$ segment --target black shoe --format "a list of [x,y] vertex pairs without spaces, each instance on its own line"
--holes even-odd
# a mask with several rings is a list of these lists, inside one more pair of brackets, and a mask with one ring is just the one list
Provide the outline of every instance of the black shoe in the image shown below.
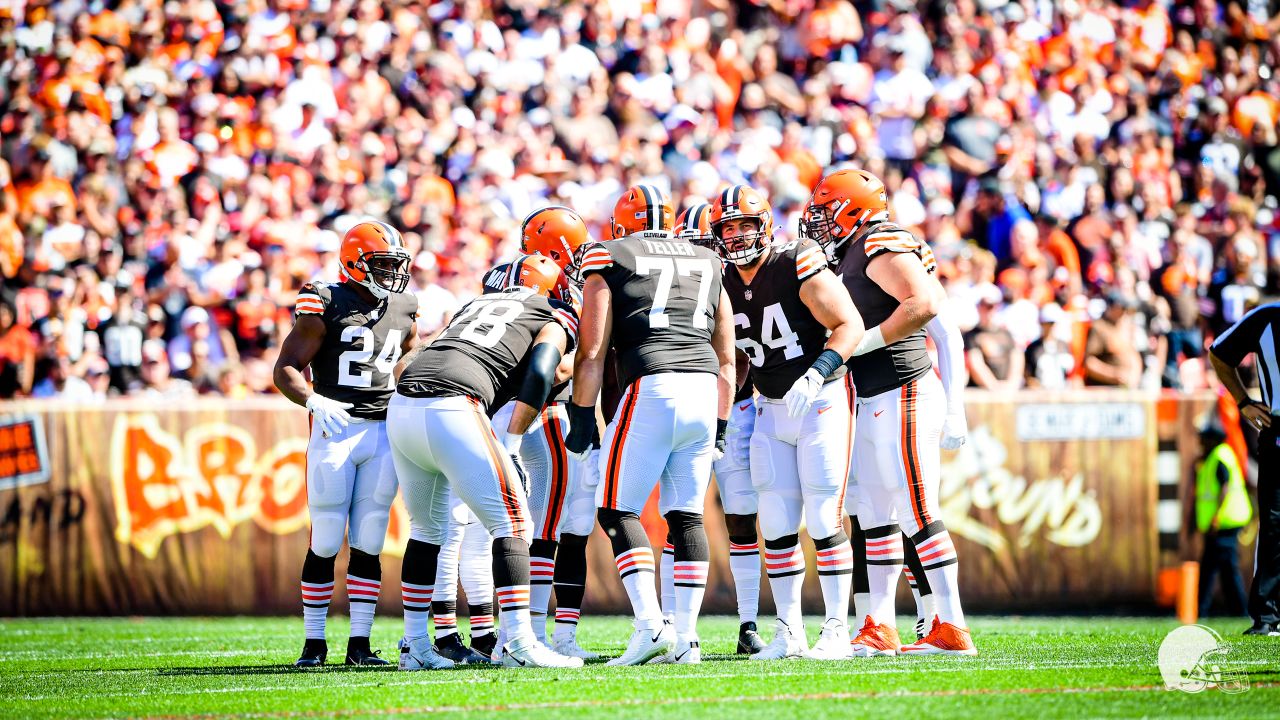
[[386,666],[391,664],[387,661],[379,657],[379,653],[371,650],[368,637],[350,637],[348,643],[345,661],[345,665],[366,666]]
[[315,668],[322,667],[325,663],[327,656],[327,644],[325,640],[321,639],[306,639],[300,658],[295,663],[295,667],[300,668]]
[[495,662],[495,652],[497,648],[497,632],[491,632],[481,636],[472,636],[470,642],[471,650],[486,658],[491,662]]
[[1244,635],[1269,636],[1280,636],[1280,630],[1278,630],[1276,624],[1256,621],[1251,627],[1243,632]]
[[744,622],[740,626],[736,653],[740,654],[753,655],[764,649],[767,645],[758,634],[756,622]]
[[917,619],[915,626],[916,642],[923,640],[926,635],[926,623],[923,617]]
[[464,645],[458,633],[454,632],[437,638],[434,644],[437,653],[459,665],[490,664],[491,660],[486,656]]

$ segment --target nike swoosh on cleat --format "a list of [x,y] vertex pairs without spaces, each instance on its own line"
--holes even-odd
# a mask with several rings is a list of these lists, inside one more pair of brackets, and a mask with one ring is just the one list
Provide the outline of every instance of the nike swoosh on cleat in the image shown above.
[[656,642],[660,639],[661,633],[659,633],[651,638],[651,642]]
[[683,652],[679,654],[674,657],[675,661],[679,661],[686,655],[690,652],[691,648],[690,649]]

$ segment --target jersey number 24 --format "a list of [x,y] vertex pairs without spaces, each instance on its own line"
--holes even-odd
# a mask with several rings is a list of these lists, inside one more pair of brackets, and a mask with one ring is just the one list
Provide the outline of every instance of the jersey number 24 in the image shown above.
[[402,330],[398,329],[389,330],[384,344],[380,351],[375,347],[375,336],[370,328],[363,326],[345,326],[341,336],[342,343],[359,344],[358,349],[345,350],[339,357],[339,384],[346,387],[359,388],[372,388],[374,370],[369,367],[369,361],[377,352],[377,357],[373,361],[373,368],[386,376],[386,389],[394,389],[393,369],[401,354],[402,340]]

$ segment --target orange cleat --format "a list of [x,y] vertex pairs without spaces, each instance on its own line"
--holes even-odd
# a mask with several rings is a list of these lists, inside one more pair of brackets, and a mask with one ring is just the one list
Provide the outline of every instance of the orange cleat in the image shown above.
[[899,634],[894,626],[886,624],[877,624],[871,616],[867,616],[863,626],[858,634],[851,642],[851,652],[853,657],[895,656],[899,651],[900,645]]
[[915,643],[903,646],[899,650],[900,654],[905,655],[937,655],[935,654],[974,656],[978,654],[968,629],[957,627],[949,623],[942,622],[935,615],[929,634]]

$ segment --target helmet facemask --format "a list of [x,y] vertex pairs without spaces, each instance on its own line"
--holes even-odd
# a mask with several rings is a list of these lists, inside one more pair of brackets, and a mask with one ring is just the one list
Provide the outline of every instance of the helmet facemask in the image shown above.
[[360,257],[359,263],[364,271],[364,278],[359,282],[381,301],[392,294],[404,292],[407,288],[410,278],[409,268],[410,258],[407,252],[403,248],[393,247],[390,251],[371,253],[363,253]]
[[[716,244],[716,248],[725,260],[739,266],[749,266],[754,264],[763,254],[767,246],[767,232],[763,218],[739,214],[722,219],[712,225],[712,232]],[[754,221],[757,229],[753,232],[746,232],[731,239],[725,239],[723,235],[724,225],[730,222],[742,222],[745,221]]]

